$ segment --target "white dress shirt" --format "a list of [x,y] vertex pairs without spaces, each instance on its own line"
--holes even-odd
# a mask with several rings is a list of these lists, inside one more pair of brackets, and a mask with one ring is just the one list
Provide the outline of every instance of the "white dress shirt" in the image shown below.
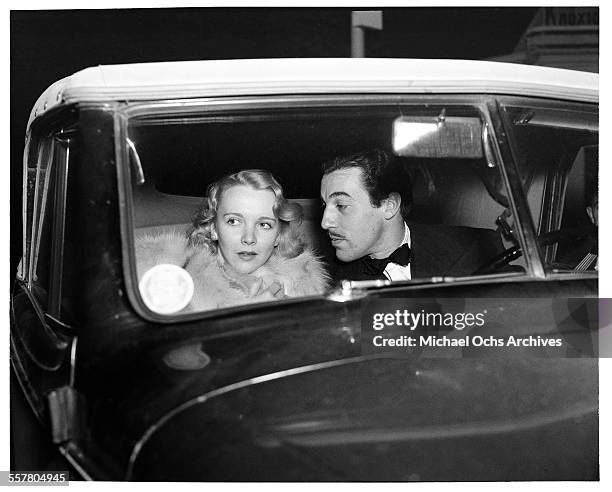
[[[411,264],[404,266],[394,263],[388,263],[383,273],[388,279],[393,281],[410,280],[411,278]],[[406,243],[410,248],[411,244],[410,230],[406,223],[405,225],[405,233],[404,238],[402,242],[398,247],[400,247]]]

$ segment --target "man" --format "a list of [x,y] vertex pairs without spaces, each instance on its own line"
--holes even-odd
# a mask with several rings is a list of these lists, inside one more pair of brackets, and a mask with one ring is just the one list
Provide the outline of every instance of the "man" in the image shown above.
[[325,208],[321,224],[322,228],[327,231],[339,262],[332,266],[332,274],[335,280],[344,279],[360,280],[377,279],[404,280],[437,276],[453,276],[470,275],[484,262],[496,256],[502,249],[500,240],[493,231],[463,227],[433,226],[414,224],[406,221],[412,202],[411,179],[399,161],[390,154],[380,149],[376,149],[344,157],[337,158],[323,164],[323,174],[321,184],[321,195]]

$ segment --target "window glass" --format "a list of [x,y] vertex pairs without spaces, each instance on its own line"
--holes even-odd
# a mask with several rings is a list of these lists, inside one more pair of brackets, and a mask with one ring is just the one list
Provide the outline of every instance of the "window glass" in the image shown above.
[[45,308],[48,300],[52,232],[54,199],[53,152],[53,140],[48,138],[41,140],[38,149],[38,157],[36,171],[32,225],[32,235],[31,268],[30,267],[32,287],[39,301]]
[[75,205],[72,191],[67,193],[72,187],[68,186],[68,179],[74,157],[74,139],[67,138],[67,134],[63,133],[42,139],[38,147],[36,169],[28,165],[27,176],[27,187],[34,186],[31,200],[32,204],[32,220],[31,283],[32,289],[38,301],[47,313],[59,319],[71,316],[72,311],[74,276],[74,262],[75,254],[73,224],[69,219]]
[[26,151],[23,181],[22,207],[25,213],[23,224],[23,241],[22,260],[20,264],[18,276],[25,280],[29,280],[29,263],[31,247],[33,223],[34,200],[36,191],[36,186],[37,166],[39,159],[39,150],[29,134],[25,146]]
[[[300,229],[303,240],[323,258],[327,270],[331,273],[337,260],[334,247],[326,230],[321,225],[326,204],[321,200],[321,166],[323,162],[365,150],[382,149],[390,155],[394,154],[394,122],[400,117],[412,122],[435,121],[433,128],[444,128],[435,135],[447,135],[430,141],[427,148],[394,156],[398,173],[411,176],[404,203],[412,202],[406,221],[409,226],[414,255],[421,255],[411,265],[410,280],[441,275],[464,276],[477,273],[524,272],[520,265],[490,265],[491,260],[508,246],[495,221],[509,206],[499,165],[487,159],[482,144],[483,108],[463,103],[445,104],[399,104],[394,103],[335,106],[331,104],[308,107],[217,112],[203,108],[199,114],[192,107],[189,114],[166,108],[165,114],[142,114],[129,120],[127,129],[132,185],[132,223],[134,230],[137,275],[142,299],[150,307],[152,294],[142,286],[156,284],[162,300],[175,296],[180,306],[179,292],[190,292],[182,273],[162,273],[155,282],[146,274],[158,265],[169,264],[186,270],[193,278],[193,298],[181,310],[156,311],[163,314],[183,313],[275,299],[269,296],[257,297],[259,279],[236,279],[226,272],[196,266],[196,258],[211,240],[215,246],[211,254],[222,266],[228,263],[216,230],[208,236],[203,244],[187,240],[187,253],[181,249],[192,229],[194,214],[201,208],[210,185],[228,174],[250,169],[266,169],[281,183],[288,200],[301,206],[304,214]],[[231,295],[208,302],[198,298],[198,290],[214,290],[215,282],[229,283]],[[458,135],[472,137],[474,149],[459,139]],[[275,279],[263,278],[263,286]],[[264,269],[253,272],[256,278]]]
[[541,254],[549,271],[572,271],[593,270],[597,268],[597,235],[598,119],[595,109],[582,107],[555,107],[535,104],[529,105],[506,106],[504,110],[512,130],[515,155],[523,181],[533,220],[536,227]]

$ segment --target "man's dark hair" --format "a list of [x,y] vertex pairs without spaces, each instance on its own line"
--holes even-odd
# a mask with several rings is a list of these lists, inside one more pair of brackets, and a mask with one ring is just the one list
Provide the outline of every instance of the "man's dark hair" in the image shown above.
[[353,167],[361,169],[363,185],[370,197],[370,201],[373,206],[379,207],[383,199],[387,198],[392,192],[397,192],[401,198],[401,215],[406,221],[412,205],[412,185],[410,177],[399,160],[393,155],[381,149],[373,149],[346,156],[338,157],[326,162],[322,166],[322,174],[328,174],[334,171]]

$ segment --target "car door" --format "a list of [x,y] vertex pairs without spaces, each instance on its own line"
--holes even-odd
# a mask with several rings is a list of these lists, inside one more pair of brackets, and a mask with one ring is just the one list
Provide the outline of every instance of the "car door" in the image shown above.
[[73,379],[71,356],[74,352],[76,342],[71,301],[71,293],[74,288],[74,243],[71,239],[75,225],[69,219],[75,205],[74,194],[69,191],[73,166],[75,162],[76,134],[73,122],[64,119],[56,120],[48,125],[36,125],[28,139],[24,169],[24,241],[23,254],[12,295],[11,312],[11,354],[12,366],[22,389],[39,420],[49,424],[48,397],[53,390],[70,384]]

